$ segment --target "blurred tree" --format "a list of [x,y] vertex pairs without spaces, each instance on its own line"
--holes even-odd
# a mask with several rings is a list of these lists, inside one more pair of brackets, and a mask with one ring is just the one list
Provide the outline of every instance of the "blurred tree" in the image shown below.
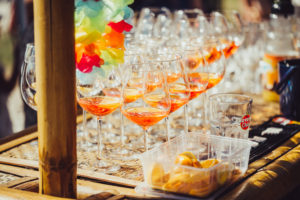
[[268,18],[271,10],[272,0],[241,0],[240,3],[240,12],[242,16],[243,19],[249,22],[259,22],[263,20]]
[[[11,120],[20,120],[18,119],[10,119],[10,117],[7,106],[7,101],[10,94],[16,85],[19,76],[22,63],[23,63],[26,43],[33,42],[33,17],[32,0],[13,0],[11,4],[11,9],[8,13],[10,14],[9,25],[6,33],[0,35],[1,39],[5,42],[10,42],[10,46],[6,45],[1,46],[1,52],[6,53],[5,58],[0,57],[0,123],[0,138],[8,135],[12,133],[12,124]],[[24,109],[27,117],[25,119],[26,121],[25,126],[31,125],[36,123],[36,112],[34,112],[25,105]],[[5,69],[9,66],[7,65],[12,65],[12,72],[10,77],[6,77]],[[8,55],[7,54],[12,54],[8,57],[11,57],[12,64],[8,64],[5,59],[7,59]],[[12,46],[11,53],[9,53],[9,47]],[[8,38],[4,38],[4,35],[10,36]]]

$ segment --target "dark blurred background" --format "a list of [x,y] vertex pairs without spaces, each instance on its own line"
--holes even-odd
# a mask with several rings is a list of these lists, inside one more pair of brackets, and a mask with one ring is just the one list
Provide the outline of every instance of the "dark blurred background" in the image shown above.
[[221,7],[221,0],[211,0],[207,1],[199,0],[162,0],[164,1],[156,0],[135,0],[134,4],[131,7],[135,10],[141,10],[141,8],[146,7],[161,7],[163,6],[168,8],[171,10],[181,9],[200,8],[205,12],[209,12],[213,10],[220,9]]

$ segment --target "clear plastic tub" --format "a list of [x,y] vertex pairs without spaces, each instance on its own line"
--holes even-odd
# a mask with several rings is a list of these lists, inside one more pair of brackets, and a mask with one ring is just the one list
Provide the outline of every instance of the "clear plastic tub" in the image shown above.
[[[142,154],[140,158],[143,168],[145,184],[152,188],[179,194],[185,194],[200,197],[206,197],[226,184],[235,180],[244,174],[248,167],[249,154],[252,142],[247,140],[223,137],[201,133],[191,133],[181,135],[149,151]],[[198,160],[193,159],[192,166],[188,166],[174,163],[178,161],[178,155],[183,153],[189,156],[189,152],[193,153]],[[182,161],[188,164],[192,164],[188,159]]]

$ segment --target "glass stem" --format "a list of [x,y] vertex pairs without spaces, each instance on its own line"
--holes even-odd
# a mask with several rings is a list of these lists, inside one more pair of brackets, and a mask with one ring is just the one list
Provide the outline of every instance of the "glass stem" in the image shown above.
[[208,125],[207,123],[208,117],[208,112],[207,97],[207,91],[202,94],[203,96],[203,111],[202,109],[203,115],[202,119],[203,127],[206,129]]
[[169,125],[169,117],[167,117],[169,116],[165,117],[166,131],[166,139],[169,143],[170,139],[170,135],[169,130],[170,130]]
[[101,116],[97,116],[97,136],[98,146],[97,144],[98,148],[97,151],[98,151],[97,155],[98,159],[103,159],[103,151],[104,147],[103,140],[104,138],[102,134],[102,118]]
[[124,117],[121,111],[120,113],[121,125],[120,129],[121,127],[121,144],[123,148],[125,144],[124,138],[125,140],[124,135],[125,135],[124,130]]
[[148,134],[148,128],[147,128],[145,129],[144,130],[144,150],[145,152],[148,151],[149,146],[148,145],[148,139],[149,141],[148,136],[149,132]]
[[88,138],[87,123],[86,112],[83,108],[83,118],[82,125],[83,139],[83,143],[86,144],[87,144]]
[[185,104],[184,107],[184,131],[186,135],[188,132],[188,124],[189,126],[188,119],[188,104]]

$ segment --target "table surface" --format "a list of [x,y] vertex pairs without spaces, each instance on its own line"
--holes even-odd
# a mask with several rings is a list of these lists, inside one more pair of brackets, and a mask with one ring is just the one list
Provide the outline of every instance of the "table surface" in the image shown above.
[[[248,170],[245,175],[247,178],[217,199],[222,199],[226,200],[233,199],[280,199],[289,195],[289,199],[298,199],[290,194],[295,194],[300,184],[300,131],[283,144],[268,154],[250,164]],[[13,135],[12,137],[0,140],[0,198],[4,197],[32,199],[34,195],[35,199],[44,198],[44,196],[26,192],[21,192],[19,189],[34,192],[38,192],[38,165],[37,161],[18,158],[11,158],[3,155],[8,152],[22,147],[22,144],[33,142],[37,139],[36,126]],[[138,183],[132,180],[123,185],[124,179],[107,175],[94,173],[81,168],[78,172],[78,199],[84,199],[92,195],[94,199],[135,199],[156,198],[158,197],[147,197],[135,193],[133,186]],[[252,124],[256,125],[266,121],[269,117],[279,113],[279,107],[278,103],[266,103],[257,95],[253,95],[254,103],[252,113]],[[79,123],[82,117],[78,117]]]

